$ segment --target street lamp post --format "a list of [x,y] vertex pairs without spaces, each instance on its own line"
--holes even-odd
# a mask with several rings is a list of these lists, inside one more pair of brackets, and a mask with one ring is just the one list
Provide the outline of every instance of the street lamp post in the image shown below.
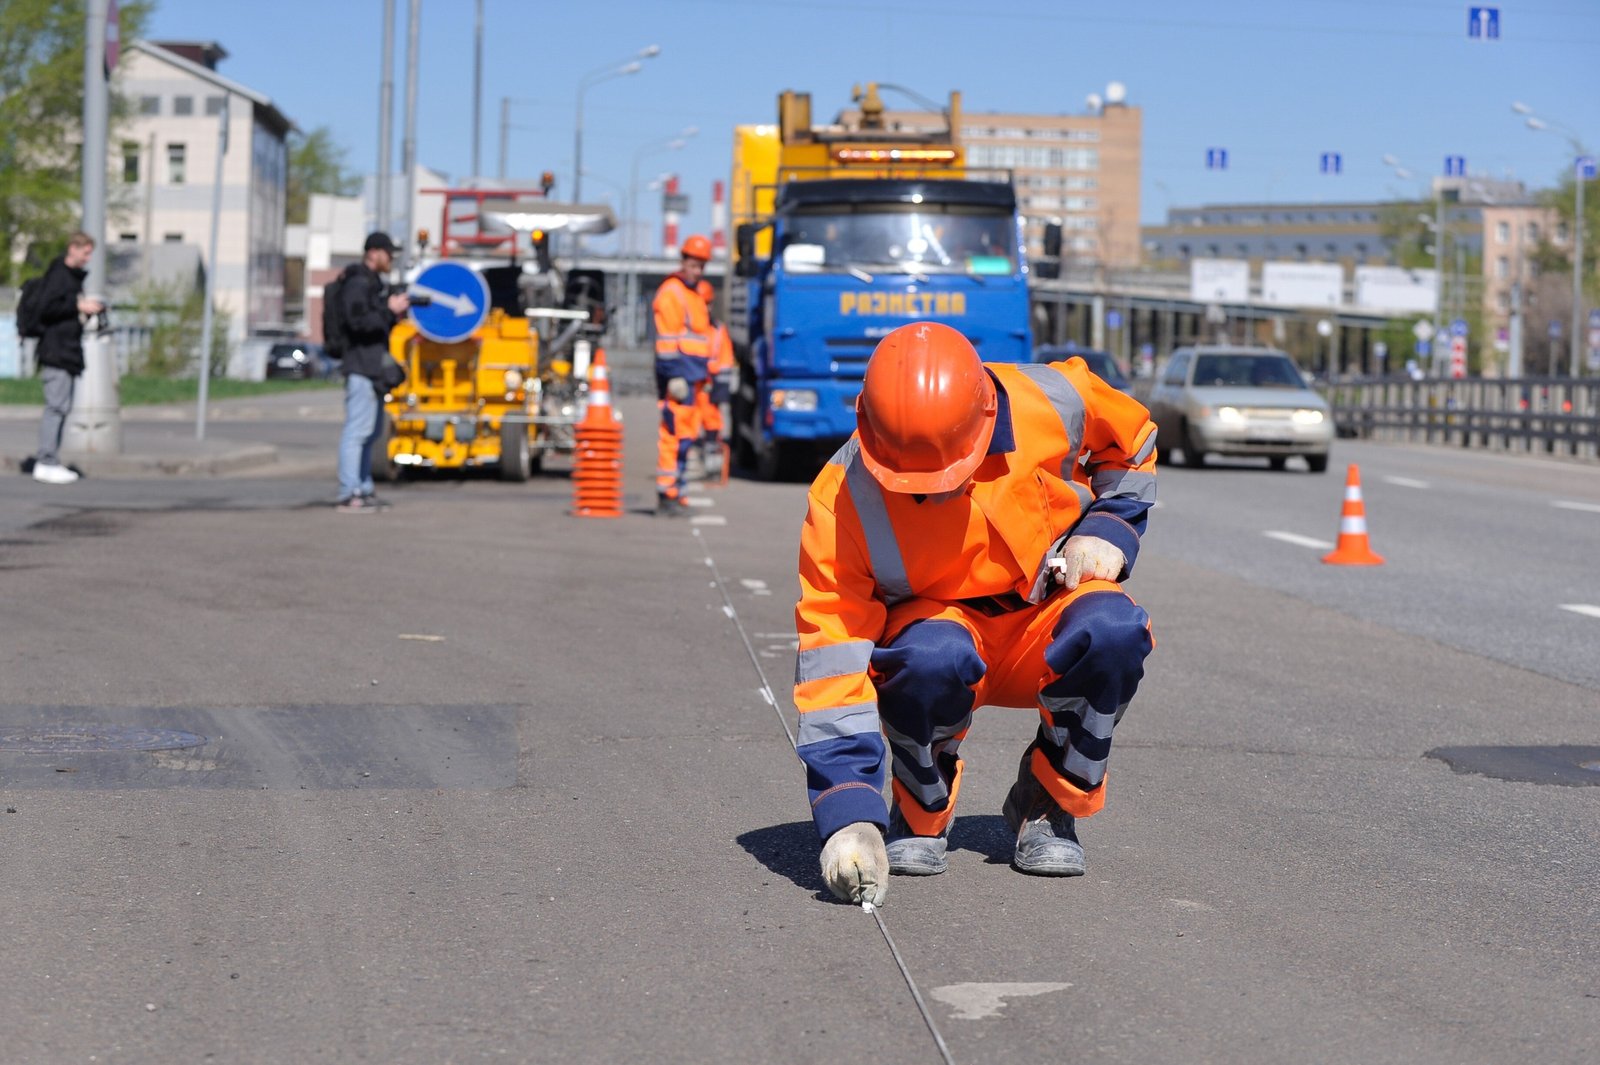
[[1574,131],[1560,123],[1538,117],[1529,106],[1516,101],[1511,107],[1514,112],[1524,116],[1527,127],[1536,131],[1553,133],[1564,137],[1573,151],[1574,159],[1572,170],[1575,187],[1575,205],[1573,227],[1573,284],[1571,322],[1569,341],[1569,375],[1574,378],[1580,376],[1581,366],[1583,294],[1582,289],[1582,270],[1584,239],[1584,194],[1586,182],[1583,161],[1588,153]]
[[629,263],[627,293],[632,343],[638,344],[641,334],[638,324],[637,306],[639,298],[639,266],[643,243],[638,232],[637,194],[639,185],[638,173],[641,162],[646,156],[662,152],[682,150],[690,139],[698,134],[698,126],[688,126],[673,137],[648,144],[636,151],[631,162],[628,192],[628,209],[624,236]]
[[637,52],[632,60],[620,65],[613,63],[589,72],[580,81],[577,92],[574,151],[574,179],[572,189],[573,203],[581,202],[583,111],[584,92],[592,85],[618,77],[634,74],[642,69],[642,60],[653,58],[660,53],[660,46],[653,44]]
[[[1430,340],[1430,363],[1436,374],[1441,364],[1441,337],[1445,335],[1443,328],[1443,284],[1444,280],[1443,261],[1444,247],[1443,188],[1436,182],[1432,182],[1434,195],[1434,211],[1432,225],[1434,244],[1435,278],[1435,294],[1432,336]],[[1412,172],[1400,164],[1399,160],[1393,154],[1384,154],[1382,161],[1391,167],[1395,175],[1403,180],[1410,180],[1413,176]]]

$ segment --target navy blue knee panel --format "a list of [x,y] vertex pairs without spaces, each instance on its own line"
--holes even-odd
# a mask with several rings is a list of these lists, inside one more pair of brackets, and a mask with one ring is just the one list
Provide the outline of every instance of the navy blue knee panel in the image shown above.
[[923,620],[908,625],[890,644],[874,649],[870,664],[876,673],[880,715],[889,725],[909,737],[926,743],[937,726],[955,724],[973,710],[974,688],[987,670],[969,633],[960,625],[951,621]]
[[1099,713],[1116,713],[1130,701],[1143,675],[1143,662],[1153,647],[1147,613],[1120,592],[1089,593],[1070,605],[1063,613],[1044,655],[1047,663],[1060,677],[1044,689],[1046,695],[1084,698]]

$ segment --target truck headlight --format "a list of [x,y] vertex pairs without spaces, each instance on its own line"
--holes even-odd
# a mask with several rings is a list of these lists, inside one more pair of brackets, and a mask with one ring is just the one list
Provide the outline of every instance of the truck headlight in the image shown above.
[[1298,409],[1293,412],[1292,419],[1295,424],[1304,425],[1315,425],[1324,422],[1324,415],[1322,411],[1314,409]]
[[790,412],[815,412],[818,406],[818,395],[816,391],[807,389],[775,389],[771,394],[771,404],[774,409]]

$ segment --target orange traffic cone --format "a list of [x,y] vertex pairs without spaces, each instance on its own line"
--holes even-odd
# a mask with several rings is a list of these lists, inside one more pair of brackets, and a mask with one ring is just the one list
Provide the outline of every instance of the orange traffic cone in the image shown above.
[[1369,543],[1358,467],[1352,463],[1348,468],[1338,541],[1335,550],[1321,559],[1324,563],[1340,565],[1378,565],[1384,563],[1384,559],[1372,551]]
[[597,348],[591,366],[588,405],[584,418],[575,429],[574,499],[573,512],[576,516],[613,518],[622,516],[623,478],[623,431],[621,422],[611,405],[609,378],[604,351]]

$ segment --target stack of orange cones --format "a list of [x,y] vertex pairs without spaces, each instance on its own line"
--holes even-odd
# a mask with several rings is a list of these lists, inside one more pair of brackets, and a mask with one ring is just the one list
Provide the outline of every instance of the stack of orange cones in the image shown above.
[[1384,559],[1372,551],[1369,543],[1358,468],[1355,464],[1351,464],[1348,468],[1338,541],[1335,550],[1322,558],[1323,563],[1342,565],[1378,565],[1384,563]]
[[605,352],[597,347],[590,370],[590,388],[585,416],[575,429],[574,499],[573,512],[576,516],[600,518],[622,517],[623,493],[623,427],[612,406]]

